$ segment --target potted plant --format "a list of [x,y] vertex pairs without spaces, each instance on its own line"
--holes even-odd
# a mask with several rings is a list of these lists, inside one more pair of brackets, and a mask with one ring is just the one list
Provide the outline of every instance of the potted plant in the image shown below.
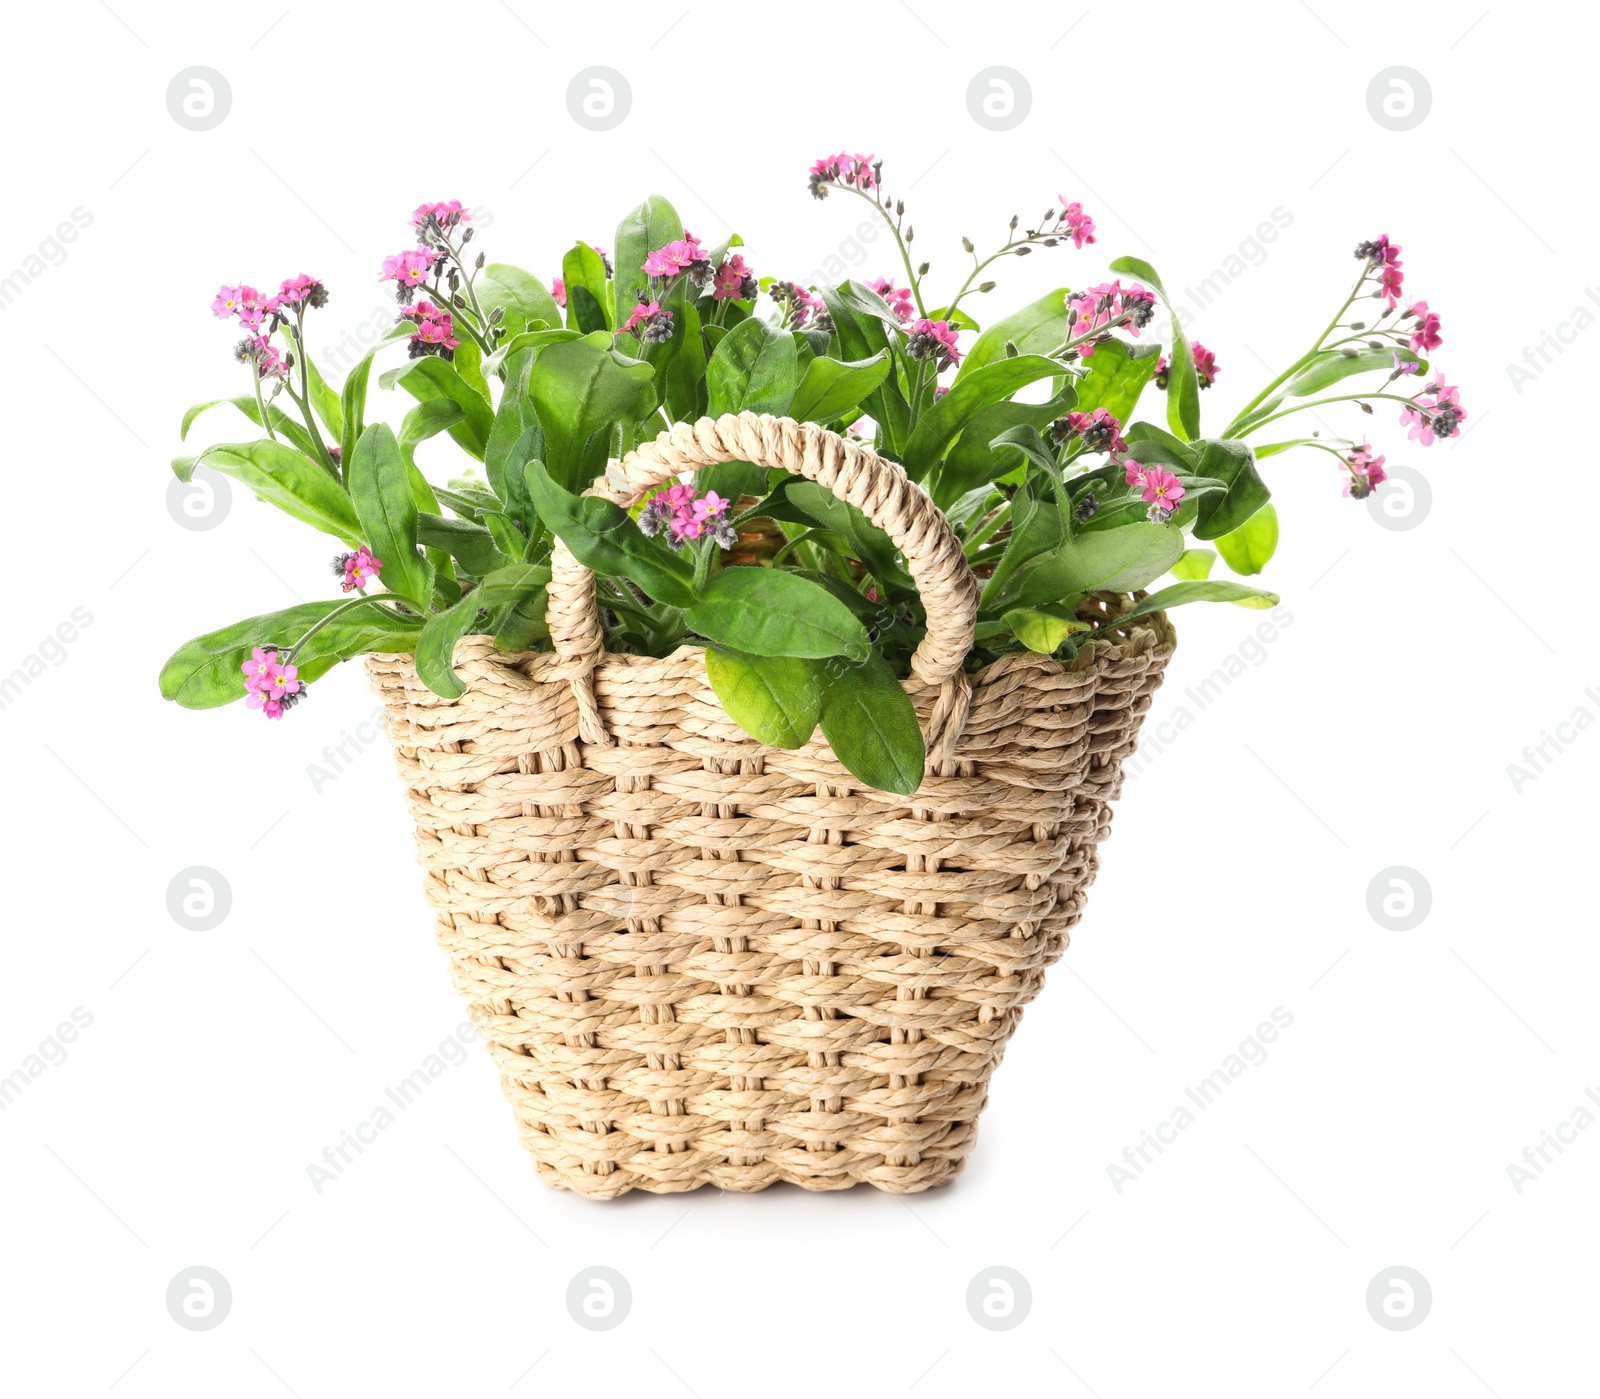
[[[233,624],[183,644],[160,673],[163,695],[193,709],[243,701],[278,720],[335,664],[363,654],[384,705],[444,946],[543,1179],[593,1195],[774,1184],[918,1191],[953,1177],[968,1155],[991,1071],[1081,911],[1128,753],[1175,643],[1167,609],[1197,599],[1270,607],[1276,595],[1211,573],[1218,558],[1240,579],[1264,569],[1279,531],[1259,461],[1295,448],[1331,455],[1353,499],[1384,481],[1384,459],[1363,441],[1283,436],[1282,419],[1323,404],[1392,402],[1422,443],[1459,432],[1460,394],[1421,358],[1439,344],[1439,318],[1421,301],[1402,309],[1400,249],[1384,236],[1358,246],[1356,283],[1320,337],[1213,436],[1202,435],[1200,406],[1220,367],[1169,312],[1162,344],[1153,333],[1167,296],[1154,268],[1132,257],[1109,264],[1115,280],[1055,289],[1007,315],[975,319],[999,260],[1095,244],[1094,219],[1064,198],[1030,228],[1018,220],[939,298],[877,159],[844,153],[815,162],[810,192],[870,203],[900,258],[890,277],[812,288],[756,272],[738,235],[708,247],[657,197],[623,217],[610,253],[580,239],[551,283],[477,253],[470,213],[454,200],[417,209],[413,245],[382,260],[399,302],[396,327],[334,389],[306,353],[306,325],[329,291],[305,274],[269,293],[224,286],[212,310],[238,327],[247,391],[192,407],[182,424],[229,403],[262,433],[175,461],[181,479],[206,465],[340,543],[331,597]],[[396,428],[370,415],[373,372],[414,401]],[[447,435],[466,456],[454,475],[423,472],[418,448]]]

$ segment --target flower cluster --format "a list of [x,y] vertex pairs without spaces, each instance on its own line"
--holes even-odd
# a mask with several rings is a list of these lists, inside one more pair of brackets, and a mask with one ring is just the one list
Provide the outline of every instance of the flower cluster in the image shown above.
[[1400,269],[1403,265],[1399,257],[1400,246],[1391,242],[1387,234],[1380,234],[1377,239],[1364,241],[1356,247],[1355,256],[1366,261],[1369,273],[1381,271],[1380,286],[1376,294],[1381,296],[1391,311],[1398,303],[1404,276]]
[[828,184],[832,184],[865,192],[880,188],[882,162],[874,155],[840,153],[836,155],[822,157],[812,164],[809,174],[809,187],[814,197],[819,199],[826,198]]
[[236,344],[234,352],[235,359],[242,363],[252,364],[258,380],[270,379],[287,380],[291,362],[282,356],[267,336],[247,336]]
[[281,282],[277,294],[265,294],[248,285],[221,286],[211,304],[212,313],[219,319],[236,319],[248,334],[235,345],[235,357],[239,362],[252,364],[258,379],[287,379],[294,358],[281,356],[269,338],[290,315],[285,308],[305,306],[319,308],[327,303],[328,293],[323,283],[305,274]]
[[638,302],[619,329],[624,332],[631,332],[637,335],[641,342],[646,344],[663,343],[673,338],[673,312],[663,308],[658,300],[647,300],[647,294],[641,291]]
[[277,720],[304,697],[305,689],[297,677],[298,669],[294,664],[280,664],[277,649],[255,647],[251,657],[240,666],[245,678],[248,708],[262,710],[266,717]]
[[1344,496],[1361,500],[1370,495],[1373,489],[1388,478],[1384,468],[1385,456],[1373,456],[1370,445],[1364,443],[1346,458],[1341,458],[1341,464],[1347,475],[1344,486]]
[[708,255],[703,251],[697,238],[686,230],[683,239],[674,240],[648,254],[641,268],[649,277],[668,278],[685,272],[696,285],[703,286],[710,280],[713,272]]
[[1400,426],[1409,426],[1408,440],[1420,440],[1423,446],[1431,446],[1436,438],[1451,438],[1459,435],[1460,425],[1467,415],[1466,409],[1460,404],[1458,388],[1444,383],[1440,373],[1435,379],[1424,386],[1419,395],[1403,408],[1400,415]]
[[699,497],[689,485],[676,484],[659,493],[650,500],[638,518],[639,529],[648,537],[667,531],[672,547],[679,548],[692,541],[708,539],[720,549],[732,548],[737,543],[737,535],[727,513],[730,501],[710,491]]
[[1153,523],[1166,523],[1176,511],[1186,492],[1178,477],[1157,465],[1145,466],[1129,457],[1123,461],[1126,484],[1141,489],[1141,498],[1148,504],[1147,516]]
[[768,293],[777,304],[787,328],[798,329],[810,322],[820,329],[832,330],[832,322],[822,298],[793,282],[777,280],[768,289]]
[[342,590],[347,593],[354,591],[364,592],[367,585],[376,581],[384,563],[373,556],[367,546],[362,545],[355,552],[340,554],[334,558],[332,566],[334,574],[342,579]]
[[1440,315],[1429,310],[1427,301],[1416,301],[1400,319],[1414,318],[1415,322],[1409,337],[1409,348],[1418,353],[1434,351],[1442,343]]
[[427,244],[435,237],[438,231],[447,230],[471,221],[471,215],[458,200],[423,203],[413,213],[411,220],[412,227],[418,231],[420,241]]
[[1120,433],[1120,421],[1101,406],[1090,413],[1071,412],[1051,423],[1051,435],[1059,446],[1077,438],[1081,439],[1084,450],[1093,453],[1109,452],[1122,453],[1128,451],[1128,445]]
[[1086,243],[1091,244],[1097,241],[1094,235],[1096,225],[1092,218],[1084,213],[1080,201],[1068,202],[1064,195],[1057,198],[1063,206],[1063,211],[1058,217],[1066,229],[1075,247],[1080,250]]
[[416,288],[426,282],[443,254],[430,248],[420,247],[388,256],[383,259],[380,281],[393,281],[397,284],[396,293],[397,299],[402,306],[410,304]]
[[869,288],[885,302],[898,321],[903,325],[909,323],[916,315],[914,295],[910,288],[896,286],[892,279],[880,277],[868,284]]
[[915,322],[907,338],[906,351],[914,359],[934,359],[938,372],[960,363],[963,356],[957,344],[957,332],[944,320],[935,321],[924,318]]
[[424,300],[401,311],[399,320],[412,322],[417,329],[408,342],[410,358],[417,358],[429,355],[437,355],[448,361],[454,358],[454,350],[462,343],[453,334],[453,319],[451,314],[436,307],[432,302]]
[[740,254],[734,253],[717,268],[712,281],[712,295],[714,300],[730,300],[753,301],[759,293],[759,282]]
[[1137,283],[1128,288],[1122,287],[1120,279],[1097,285],[1067,297],[1070,342],[1086,360],[1093,355],[1097,340],[1112,328],[1125,328],[1135,338],[1154,317],[1156,294]]

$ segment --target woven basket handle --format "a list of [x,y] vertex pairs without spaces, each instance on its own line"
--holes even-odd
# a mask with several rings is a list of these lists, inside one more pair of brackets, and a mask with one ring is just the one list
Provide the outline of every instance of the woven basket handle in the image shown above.
[[[941,733],[966,717],[962,665],[973,644],[980,588],[946,519],[922,489],[907,478],[901,466],[816,425],[747,412],[679,424],[631,452],[590,490],[626,509],[635,505],[653,488],[685,472],[728,461],[747,461],[804,476],[856,507],[895,542],[918,589],[926,612],[927,632],[910,661],[914,681],[952,690],[941,698],[934,726]],[[557,540],[552,555],[547,614],[554,650],[584,681],[604,652],[604,638],[595,596],[593,575]],[[605,743],[590,687],[577,685],[584,738]]]

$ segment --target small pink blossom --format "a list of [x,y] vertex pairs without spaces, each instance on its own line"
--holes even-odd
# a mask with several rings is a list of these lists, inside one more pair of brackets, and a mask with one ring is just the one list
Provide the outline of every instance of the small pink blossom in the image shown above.
[[418,248],[407,250],[384,258],[379,281],[392,280],[404,287],[413,287],[425,281],[441,254],[431,249]]
[[226,319],[238,314],[246,288],[235,286],[222,286],[218,291],[211,305],[212,312],[218,319]]
[[1094,220],[1083,212],[1081,203],[1076,201],[1068,202],[1064,196],[1057,196],[1064,209],[1062,221],[1070,232],[1070,237],[1076,248],[1081,250],[1085,243],[1096,243]]
[[661,248],[649,253],[641,269],[651,277],[670,277],[706,261],[706,256],[695,239],[687,237],[670,242]]
[[1142,484],[1142,498],[1149,506],[1148,516],[1154,523],[1165,523],[1176,510],[1187,492],[1175,475],[1158,466],[1151,466],[1146,468],[1138,484]]
[[1192,359],[1199,381],[1199,388],[1207,388],[1213,383],[1219,372],[1214,352],[1210,351],[1196,340],[1190,345]]
[[1081,437],[1085,449],[1091,452],[1126,452],[1129,446],[1120,434],[1120,421],[1102,406],[1089,413],[1070,412],[1051,425],[1051,432],[1058,442],[1065,442],[1073,436]]
[[1384,456],[1373,456],[1369,445],[1364,444],[1353,452],[1345,463],[1347,470],[1343,496],[1361,499],[1371,494],[1373,489],[1387,479]]
[[933,359],[940,370],[960,363],[964,355],[958,347],[956,330],[944,320],[935,321],[923,318],[915,322],[907,339],[907,353],[916,359]]
[[753,300],[759,289],[754,275],[740,254],[734,253],[717,269],[713,281],[712,295],[714,300]]
[[712,491],[698,498],[691,487],[680,483],[660,492],[648,502],[638,518],[639,529],[648,537],[667,531],[672,547],[678,548],[693,540],[708,538],[720,548],[731,548],[737,541],[737,535],[726,513],[731,502]]
[[912,320],[916,313],[913,294],[910,288],[896,286],[892,279],[879,277],[867,285],[883,300],[902,325]]
[[272,672],[278,661],[278,650],[269,648],[254,647],[250,658],[239,667],[246,678],[245,682],[247,690],[254,691],[262,688],[269,682]]
[[431,215],[442,228],[449,228],[461,223],[471,222],[471,215],[458,200],[447,201],[422,204],[415,210],[411,218],[412,227],[421,229]]
[[880,163],[874,155],[841,153],[820,158],[812,164],[809,174],[809,187],[816,198],[826,198],[826,185],[836,184],[866,192],[879,187],[878,168]]
[[621,327],[624,332],[632,331],[643,322],[654,318],[661,313],[661,307],[658,301],[645,302],[641,301],[633,309]]
[[1415,320],[1409,343],[1411,349],[1416,353],[1430,352],[1443,343],[1440,333],[1441,323],[1439,315],[1429,310],[1427,301],[1416,301],[1408,312]]
[[1393,353],[1393,377],[1418,373],[1421,369],[1420,363],[1415,360],[1403,360],[1396,349]]
[[336,560],[336,566],[343,574],[342,590],[346,592],[362,589],[376,581],[384,563],[373,556],[367,546],[362,545],[353,553],[342,555]]
[[1137,484],[1141,481],[1147,468],[1137,461],[1130,457],[1124,459],[1123,464],[1125,468],[1125,483],[1130,486]]
[[566,290],[563,278],[555,278],[550,289],[551,295],[557,306],[564,309],[567,304]]

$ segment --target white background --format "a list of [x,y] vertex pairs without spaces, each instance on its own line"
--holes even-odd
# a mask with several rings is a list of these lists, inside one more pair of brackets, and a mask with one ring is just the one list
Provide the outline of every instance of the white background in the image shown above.
[[[1005,1392],[1070,1396],[1572,1394],[1591,1386],[1598,1131],[1585,1131],[1518,1193],[1506,1170],[1600,1085],[1594,1017],[1593,728],[1517,792],[1506,767],[1580,706],[1596,716],[1587,410],[1600,333],[1588,329],[1520,387],[1508,371],[1593,285],[1593,18],[1576,6],[1034,5],[580,6],[506,2],[250,5],[76,0],[7,17],[8,198],[0,274],[82,207],[90,226],[0,314],[10,492],[1,671],[10,673],[81,606],[93,619],[1,714],[9,790],[0,1077],[23,1065],[79,1006],[93,1023],[0,1114],[6,1268],[0,1271],[0,1388],[21,1395],[423,1395],[635,1387],[664,1395]],[[237,707],[193,715],[158,699],[157,667],[190,634],[329,591],[327,542],[238,491],[217,529],[183,531],[165,504],[183,408],[244,385],[207,303],[219,283],[315,273],[333,289],[311,346],[330,346],[387,306],[375,274],[419,201],[457,197],[479,209],[484,248],[549,278],[577,235],[610,246],[617,217],[649,191],[667,195],[708,242],[737,228],[758,272],[806,279],[840,246],[862,276],[894,273],[886,244],[848,245],[864,205],[807,197],[808,162],[840,147],[880,154],[938,274],[1065,193],[1098,219],[1101,242],[1005,264],[982,319],[1135,252],[1180,288],[1208,275],[1280,206],[1288,229],[1191,324],[1222,368],[1203,405],[1213,432],[1331,316],[1354,273],[1353,245],[1385,230],[1404,246],[1406,287],[1444,315],[1443,364],[1471,413],[1459,441],[1420,450],[1380,404],[1370,440],[1429,480],[1433,506],[1414,530],[1381,529],[1315,452],[1266,462],[1284,533],[1269,574],[1293,620],[1203,713],[1183,694],[1244,645],[1263,614],[1191,607],[1151,723],[1195,719],[1129,781],[1085,923],[1010,1047],[967,1173],[939,1193],[575,1198],[536,1183],[480,1045],[319,1194],[306,1171],[464,1020],[432,938],[397,782],[380,743],[317,792],[306,768],[374,708],[359,669],[346,666],[279,726]],[[1280,1005],[1294,1024],[1120,1194],[1107,1171]],[[569,1279],[596,1264],[628,1278],[633,1310],[614,1331],[581,1330],[564,1304]],[[975,1325],[964,1301],[973,1274],[1003,1264],[1029,1280],[1032,1314],[1004,1333]],[[1033,89],[1028,119],[998,134],[968,115],[967,83],[991,64],[1020,70]],[[1399,1264],[1428,1278],[1433,1309],[1416,1330],[1387,1331],[1367,1313],[1368,1282]],[[168,1281],[199,1264],[223,1274],[234,1300],[220,1327],[191,1333],[167,1314]],[[223,873],[233,909],[214,931],[190,932],[167,914],[168,882],[190,865]],[[166,110],[168,82],[192,64],[226,75],[232,110],[212,131],[187,131]],[[1368,113],[1368,82],[1395,64],[1425,75],[1432,110],[1412,131],[1391,132]],[[570,118],[567,82],[596,63],[626,75],[632,111],[604,134]],[[1400,933],[1368,914],[1368,884],[1391,865],[1420,871],[1433,893],[1429,917]],[[223,409],[196,428],[201,443],[249,434]],[[1349,404],[1328,425],[1360,432]]]

